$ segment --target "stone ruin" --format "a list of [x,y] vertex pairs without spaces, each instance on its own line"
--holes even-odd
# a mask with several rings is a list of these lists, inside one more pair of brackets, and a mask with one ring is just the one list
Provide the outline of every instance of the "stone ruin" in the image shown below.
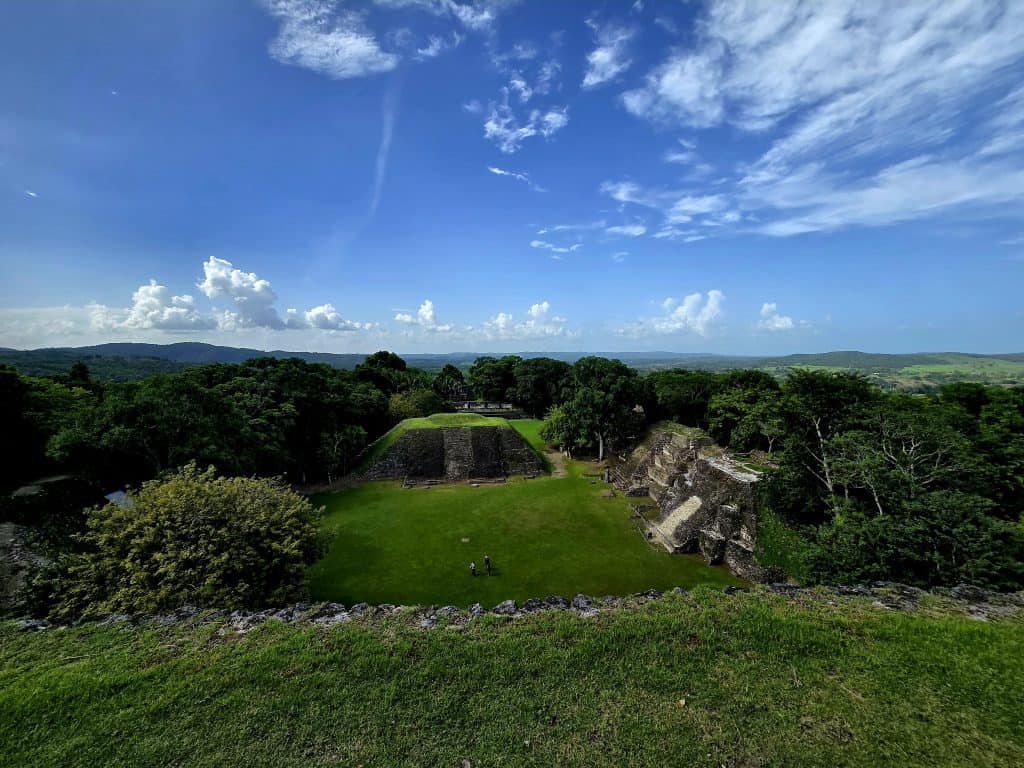
[[501,426],[417,428],[407,430],[365,474],[366,479],[462,480],[500,478],[510,475],[536,475],[543,472],[543,462],[525,440],[511,427]]
[[755,488],[760,475],[730,458],[702,431],[694,429],[683,432],[655,430],[647,441],[614,465],[610,479],[625,495],[650,499],[656,505],[657,513],[649,518],[643,515],[650,539],[660,542],[671,553],[700,552],[709,564],[723,563],[735,574],[753,581],[778,579],[779,573],[766,574],[754,557],[757,521]]

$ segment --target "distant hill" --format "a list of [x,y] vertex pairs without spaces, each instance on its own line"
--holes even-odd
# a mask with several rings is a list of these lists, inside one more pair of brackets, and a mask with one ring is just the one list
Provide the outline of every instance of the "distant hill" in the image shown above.
[[[519,352],[522,357],[548,356],[572,363],[587,353],[616,358],[643,372],[681,368],[716,371],[755,367],[782,377],[792,369],[809,368],[858,371],[870,375],[882,386],[909,391],[924,391],[951,381],[976,381],[1005,385],[1024,385],[1024,352],[987,355],[951,352],[935,353],[884,354],[849,350],[821,353],[778,356],[744,356],[656,351],[629,352],[567,353]],[[239,348],[192,342],[168,344],[126,343],[121,342],[74,348],[67,347],[30,350],[0,349],[0,363],[10,364],[29,375],[56,375],[66,373],[73,363],[80,360],[87,364],[95,378],[110,380],[132,380],[159,373],[175,372],[192,365],[211,363],[239,363],[256,357],[297,358],[313,363],[321,363],[349,370],[364,360],[366,355]],[[454,352],[441,354],[402,354],[410,366],[436,372],[449,363],[465,370],[481,355],[499,356],[508,353],[486,352]]]

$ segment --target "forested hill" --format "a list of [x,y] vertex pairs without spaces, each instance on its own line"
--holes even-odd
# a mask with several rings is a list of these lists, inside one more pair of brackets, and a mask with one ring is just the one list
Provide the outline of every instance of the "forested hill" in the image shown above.
[[[791,370],[809,368],[858,371],[872,376],[876,383],[885,388],[908,391],[932,391],[942,384],[958,381],[972,381],[1006,386],[1024,384],[1024,353],[982,355],[956,352],[893,354],[845,351],[777,356],[744,356],[656,351],[600,354],[605,357],[616,358],[643,372],[680,368],[715,371],[758,368],[783,378]],[[173,344],[111,343],[91,346],[18,350],[0,348],[0,362],[14,366],[24,374],[51,376],[66,373],[74,362],[86,362],[94,379],[119,381],[134,380],[158,373],[175,372],[192,365],[210,363],[239,363],[257,357],[294,358],[350,370],[365,359],[365,354],[341,354],[228,347],[195,342],[182,342]],[[411,366],[436,373],[449,363],[466,372],[478,357],[502,357],[501,353],[452,352],[443,354],[409,354],[403,356]],[[548,357],[571,363],[585,355],[581,352],[543,353]],[[517,355],[524,358],[537,357],[542,353],[522,352]]]

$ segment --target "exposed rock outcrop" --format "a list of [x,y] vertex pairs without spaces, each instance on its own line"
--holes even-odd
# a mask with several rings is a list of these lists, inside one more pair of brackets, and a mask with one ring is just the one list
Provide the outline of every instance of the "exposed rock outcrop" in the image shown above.
[[537,474],[543,471],[541,459],[517,432],[508,426],[492,426],[423,428],[407,430],[366,473],[366,479],[465,480],[475,478],[494,478],[520,474]]
[[703,431],[694,429],[677,431],[655,430],[643,444],[617,463],[611,476],[616,486],[628,496],[648,496],[657,504],[658,514],[645,522],[652,537],[674,553],[699,551],[710,564],[724,563],[737,575],[755,581],[771,581],[780,579],[780,574],[767,571],[759,566],[754,555],[757,522],[755,489],[760,474],[728,457]]

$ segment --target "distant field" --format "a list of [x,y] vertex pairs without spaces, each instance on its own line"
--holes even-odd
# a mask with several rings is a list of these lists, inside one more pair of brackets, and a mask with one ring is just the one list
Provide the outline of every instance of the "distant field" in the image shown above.
[[[392,481],[369,482],[341,492],[314,497],[313,502],[327,508],[323,526],[332,535],[332,546],[325,558],[310,569],[313,599],[351,602],[466,605],[477,601],[489,606],[505,600],[582,592],[597,595],[631,593],[653,587],[740,584],[725,568],[707,566],[699,556],[673,556],[645,541],[630,513],[631,498],[602,496],[609,486],[585,475],[599,472],[593,465],[572,460],[565,478],[511,479],[507,484],[472,487],[466,483],[407,489]],[[469,576],[469,562],[474,559],[483,575],[483,555],[490,555],[497,569],[494,576]],[[538,427],[513,421],[526,434]]]

